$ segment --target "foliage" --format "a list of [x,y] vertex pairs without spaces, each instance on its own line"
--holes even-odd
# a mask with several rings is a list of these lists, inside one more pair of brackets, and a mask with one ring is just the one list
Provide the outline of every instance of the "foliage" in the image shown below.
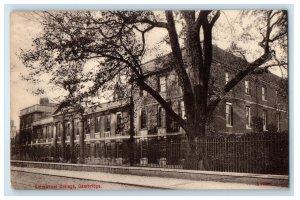
[[[130,92],[136,88],[144,90],[156,100],[165,110],[167,115],[175,121],[187,132],[188,138],[192,142],[199,137],[204,137],[208,117],[214,110],[221,100],[225,98],[227,93],[248,75],[253,74],[264,73],[269,67],[277,65],[286,67],[285,56],[280,60],[277,53],[278,48],[287,50],[287,12],[283,10],[269,10],[241,11],[240,19],[254,20],[243,29],[243,33],[237,37],[237,43],[232,43],[230,51],[246,59],[245,51],[241,43],[247,44],[251,41],[260,51],[238,71],[225,86],[215,87],[212,84],[211,70],[213,54],[213,44],[214,28],[220,17],[224,18],[220,10],[182,11],[167,11],[162,12],[146,11],[56,11],[42,12],[41,22],[43,30],[39,36],[35,38],[31,49],[23,50],[20,56],[25,66],[30,69],[30,75],[25,79],[33,81],[42,77],[50,77],[49,83],[65,89],[68,93],[62,107],[78,105],[82,102],[91,102],[90,97],[100,93],[105,96],[105,92],[113,89],[116,82],[124,89],[125,96],[130,96]],[[170,58],[165,62],[157,61],[159,68],[164,67],[175,69],[182,92],[187,120],[182,118],[147,80],[149,73],[142,63],[144,56],[147,51],[147,34],[158,29],[167,31],[166,44],[171,50]]]
[[268,132],[273,133],[274,133],[278,132],[278,129],[276,125],[274,124],[268,124],[267,127]]
[[263,121],[262,117],[253,116],[252,118],[252,122],[253,132],[259,133],[263,132]]

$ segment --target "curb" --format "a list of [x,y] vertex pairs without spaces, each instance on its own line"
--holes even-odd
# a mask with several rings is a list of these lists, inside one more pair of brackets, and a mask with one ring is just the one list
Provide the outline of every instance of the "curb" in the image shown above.
[[289,177],[285,175],[279,175],[257,174],[244,173],[222,172],[205,171],[193,170],[172,169],[156,168],[136,167],[114,166],[95,165],[77,164],[54,163],[40,162],[22,161],[12,160],[11,163],[12,166],[23,167],[42,168],[46,169],[65,170],[79,171],[94,172],[100,172],[116,174],[123,174],[132,175],[147,176],[160,177],[175,178],[192,180],[203,181],[210,181],[230,183],[240,183],[256,185],[269,185],[274,186],[289,187]]

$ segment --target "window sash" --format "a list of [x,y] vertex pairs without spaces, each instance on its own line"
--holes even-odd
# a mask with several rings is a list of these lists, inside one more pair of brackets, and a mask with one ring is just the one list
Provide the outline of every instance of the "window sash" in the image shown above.
[[159,92],[165,92],[166,90],[166,77],[164,76],[163,76],[159,77],[158,81],[159,79],[159,85],[158,83],[159,88]]
[[57,123],[57,131],[56,129],[58,137],[61,137],[61,133],[62,129],[61,127],[61,123]]
[[67,122],[67,136],[70,136],[70,122]]
[[245,81],[245,92],[246,94],[250,94],[249,83],[249,81]]
[[181,117],[184,119],[186,119],[186,115],[184,101],[181,101],[180,104],[181,113]]
[[278,112],[277,115],[277,131],[279,132],[281,129],[280,125],[281,117],[280,112]]
[[226,125],[228,126],[232,126],[233,124],[233,113],[232,104],[226,103]]
[[147,126],[147,118],[145,109],[142,109],[141,112],[141,129],[148,127]]
[[75,135],[79,135],[79,120],[77,119],[75,120],[74,121],[74,133]]
[[122,114],[121,113],[117,113],[116,118],[116,125],[117,131],[119,134],[122,130]]
[[96,116],[95,123],[95,132],[100,132],[101,123],[100,118],[100,116],[98,116],[97,118]]
[[225,72],[225,83],[226,85],[229,81],[229,73],[227,72]]
[[47,125],[45,129],[46,129],[46,138],[50,137],[49,136],[49,130]]
[[267,129],[267,111],[265,110],[263,110],[263,130],[266,131]]
[[148,96],[148,92],[146,90],[140,89],[139,94],[140,97],[147,97]]
[[251,107],[247,106],[246,109],[246,126],[247,128],[251,128]]
[[266,100],[266,91],[265,87],[262,87],[262,100]]
[[149,93],[145,90],[143,90],[143,95],[145,98],[148,94]]
[[157,117],[157,125],[158,127],[162,127],[162,107],[158,106]]
[[90,134],[91,130],[91,120],[89,117],[87,120],[86,129],[86,133],[89,134]]
[[105,116],[105,131],[107,132],[111,130],[110,121],[111,123],[111,117],[109,114]]

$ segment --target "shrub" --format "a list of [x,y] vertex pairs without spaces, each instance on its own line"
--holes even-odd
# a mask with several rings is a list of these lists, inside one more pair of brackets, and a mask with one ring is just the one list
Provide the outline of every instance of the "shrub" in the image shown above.
[[259,132],[263,132],[263,119],[261,117],[253,116],[252,119],[252,123],[253,131],[259,133]]

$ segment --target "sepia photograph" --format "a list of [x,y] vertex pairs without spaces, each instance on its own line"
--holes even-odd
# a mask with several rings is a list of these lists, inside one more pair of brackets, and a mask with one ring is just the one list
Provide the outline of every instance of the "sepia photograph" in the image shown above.
[[25,11],[17,10],[10,12],[10,177],[10,187],[14,190],[163,190],[262,190],[286,191],[290,188],[289,129],[289,62],[288,39],[289,11],[285,9],[235,10],[179,10],[39,10]]

